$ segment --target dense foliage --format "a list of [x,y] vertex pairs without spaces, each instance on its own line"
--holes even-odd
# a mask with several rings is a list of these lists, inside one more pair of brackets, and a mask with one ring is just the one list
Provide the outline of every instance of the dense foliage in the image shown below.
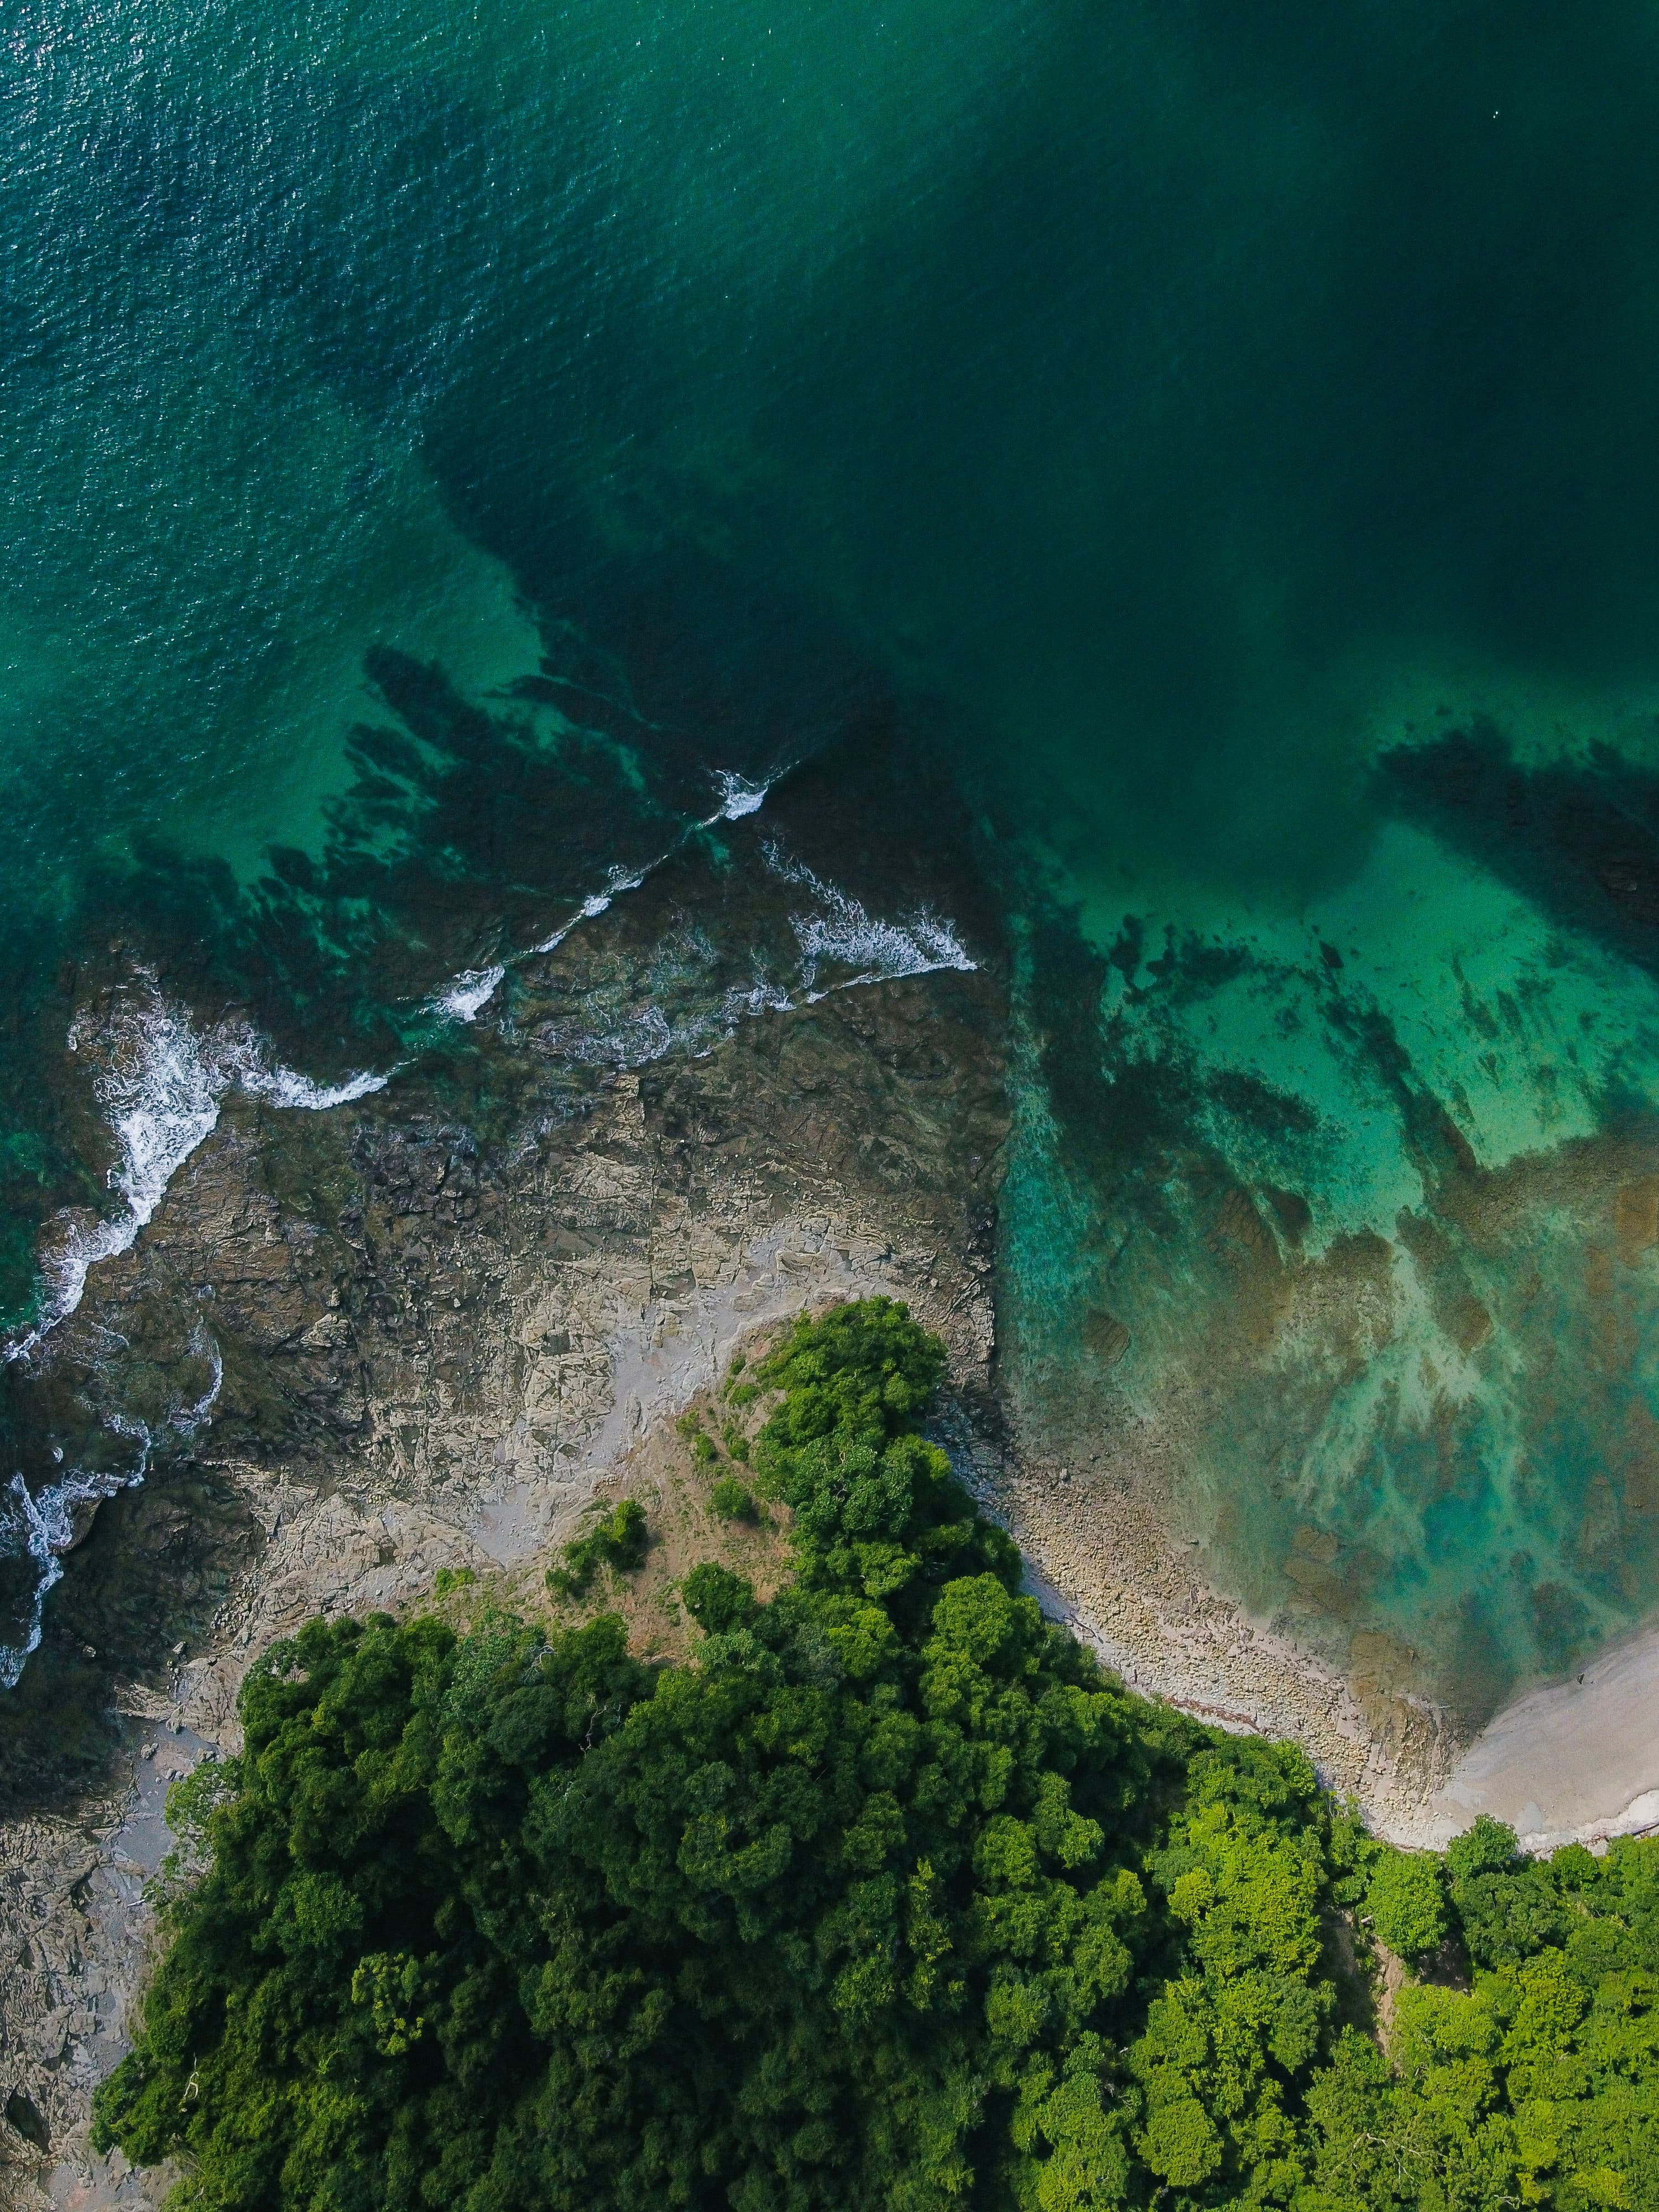
[[1616,1839],[1601,1859],[1575,1845],[1541,1863],[1522,1858],[1510,1830],[1484,1818],[1447,1850],[1449,1898],[1473,1969],[1473,1990],[1419,1984],[1401,1990],[1386,2063],[1372,2044],[1349,2033],[1308,2093],[1315,2155],[1310,2205],[1377,2207],[1546,2204],[1650,2212],[1659,2204],[1659,1843]]
[[[704,1636],[693,1666],[645,1668],[611,1617],[554,1637],[499,1617],[459,1639],[434,1620],[313,1623],[256,1666],[243,1692],[244,1753],[179,1785],[172,1813],[186,1847],[137,2047],[100,2095],[98,2128],[141,2164],[180,2156],[175,2208],[465,2208],[465,2212],[790,2212],[1188,2206],[1659,2208],[1658,2080],[1659,1851],[1643,1843],[1525,1862],[1508,1831],[1481,1821],[1441,1860],[1382,1851],[1324,1795],[1299,1751],[1221,1736],[1128,1694],[1021,1593],[1015,1547],[978,1512],[920,1425],[943,1371],[941,1350],[890,1303],[871,1300],[800,1325],[731,1395],[782,1393],[752,1452],[757,1484],[793,1509],[796,1577],[772,1602],[712,1564],[687,1577],[681,1595]],[[1409,1984],[1398,1993],[1384,2056],[1350,1943],[1385,1920],[1414,1958],[1473,1964],[1473,1988]]]
[[601,1568],[608,1566],[619,1572],[628,1572],[642,1564],[649,1544],[646,1513],[636,1499],[623,1498],[586,1534],[563,1547],[562,1563],[546,1572],[548,1588],[560,1596],[580,1597],[586,1593]]

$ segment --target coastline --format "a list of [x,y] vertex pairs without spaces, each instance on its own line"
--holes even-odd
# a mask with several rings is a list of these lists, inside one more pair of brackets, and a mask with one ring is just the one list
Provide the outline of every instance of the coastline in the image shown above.
[[1376,1675],[1346,1677],[1209,1588],[1154,1515],[1127,1494],[1113,1498],[1103,1520],[1079,1521],[1054,1469],[1027,1470],[1014,1486],[1011,1524],[1030,1557],[1042,1563],[1030,1582],[1050,1608],[1133,1686],[1229,1729],[1292,1738],[1309,1750],[1329,1787],[1358,1798],[1373,1832],[1401,1847],[1438,1850],[1483,1814],[1512,1826],[1527,1851],[1544,1854],[1572,1842],[1596,1847],[1616,1837],[1659,1830],[1659,1623],[1639,1629],[1601,1650],[1577,1676],[1535,1686],[1501,1708],[1470,1741],[1460,1742],[1436,1706]]
[[[1391,1681],[1383,1659],[1351,1681],[1215,1593],[1152,1506],[1159,1440],[1085,1418],[1059,1457],[998,1390],[991,1234],[1005,1120],[1000,988],[993,975],[951,972],[877,985],[746,1024],[707,1054],[608,1075],[562,1117],[524,1106],[523,1139],[503,1162],[483,1162],[414,1082],[399,1094],[282,1122],[260,1099],[234,1099],[131,1248],[101,1267],[49,1355],[64,1378],[84,1380],[118,1338],[173,1389],[207,1310],[224,1357],[223,1395],[187,1459],[226,1498],[217,1598],[185,1637],[158,1620],[111,1692],[123,1739],[106,1785],[78,1805],[0,1820],[0,1939],[28,1947],[0,2002],[15,2087],[38,2117],[47,2148],[7,2127],[0,2201],[90,2212],[149,2207],[148,2183],[87,2151],[89,2092],[118,2056],[149,1937],[142,1885],[166,1848],[159,1814],[167,1780],[208,1749],[234,1750],[234,1698],[252,1656],[313,1613],[417,1606],[447,1565],[506,1588],[570,1533],[593,1493],[658,1437],[744,1336],[806,1305],[876,1291],[902,1297],[951,1347],[952,1396],[943,1421],[958,1464],[1027,1552],[1032,1589],[1133,1686],[1221,1724],[1301,1741],[1333,1787],[1359,1796],[1377,1831],[1400,1842],[1437,1841],[1484,1809],[1513,1819],[1536,1801],[1540,1836],[1556,1815],[1546,1766],[1566,1743],[1600,1762],[1593,1826],[1610,1833],[1646,1789],[1641,1698],[1659,1676],[1659,1631],[1597,1663],[1588,1683],[1531,1692],[1461,1751],[1442,1715]],[[108,1504],[67,1559],[54,1635],[85,1635],[130,1548],[156,1521],[182,1544],[167,1471]],[[564,998],[616,945],[560,957]],[[518,1039],[478,1038],[489,1067],[523,1054]]]
[[1514,1826],[1525,1849],[1541,1853],[1574,1842],[1594,1846],[1617,1836],[1646,1833],[1659,1826],[1659,1626],[1655,1622],[1605,1647],[1576,1675],[1534,1687],[1503,1709],[1459,1755],[1443,1784],[1405,1821],[1396,1840],[1437,1848],[1483,1813]]
[[[738,1029],[710,1052],[595,1077],[574,1106],[553,1112],[525,1081],[525,1001],[516,1036],[475,1031],[478,1090],[517,1078],[515,1141],[481,1152],[448,1097],[424,1094],[418,1074],[385,1095],[300,1118],[237,1097],[173,1182],[141,1237],[100,1267],[39,1362],[42,1409],[140,1392],[147,1407],[173,1403],[196,1364],[204,1314],[224,1371],[212,1421],[78,1527],[27,1685],[49,1706],[58,1682],[87,1681],[120,1727],[98,1787],[37,1796],[0,1822],[0,1940],[21,1962],[0,1992],[14,2118],[0,2127],[0,2202],[143,2207],[148,2185],[88,2152],[89,2093],[118,2057],[149,1935],[142,1887],[161,1850],[165,1781],[204,1749],[234,1750],[234,1698],[252,1656],[313,1613],[420,1605],[444,1566],[506,1588],[570,1533],[596,1488],[671,1420],[742,1336],[806,1304],[878,1291],[902,1297],[950,1343],[955,1376],[982,1399],[994,1349],[988,1230],[1004,1125],[999,987],[990,975],[953,970],[846,993]],[[546,976],[556,1009],[651,923],[638,909],[588,946],[561,948]],[[213,1486],[211,1521],[179,1507],[185,1480]]]

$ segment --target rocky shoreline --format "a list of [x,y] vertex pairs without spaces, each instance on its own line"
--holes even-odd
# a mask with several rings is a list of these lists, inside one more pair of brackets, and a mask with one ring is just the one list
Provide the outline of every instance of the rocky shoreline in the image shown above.
[[10,1720],[11,1817],[0,1823],[1,2186],[18,2206],[147,2206],[149,2185],[90,2157],[85,2130],[90,2089],[116,2057],[148,1937],[142,1887],[167,1847],[160,1814],[167,1782],[209,1748],[235,1749],[234,1695],[252,1656],[312,1613],[419,1605],[445,1566],[509,1587],[568,1534],[598,1486],[628,1482],[740,1339],[803,1306],[876,1291],[902,1297],[951,1348],[950,1440],[960,1465],[1027,1549],[1035,1588],[1135,1685],[1223,1722],[1295,1736],[1379,1818],[1401,1817],[1444,1777],[1453,1749],[1435,1712],[1364,1678],[1351,1685],[1218,1598],[1159,1518],[1132,1430],[1094,1426],[1036,1450],[1000,1386],[996,1361],[996,1200],[1006,1129],[1005,1002],[997,963],[865,984],[741,1018],[701,1048],[572,1079],[567,1011],[632,970],[684,921],[669,878],[524,973],[510,1012],[442,1065],[416,1066],[377,1097],[297,1116],[258,1098],[233,1098],[133,1249],[97,1269],[82,1304],[35,1362],[42,1419],[120,1405],[163,1410],[200,1399],[209,1354],[219,1376],[210,1423],[159,1455],[145,1484],[109,1498],[70,1553]]
[[806,1304],[879,1289],[903,1297],[946,1338],[967,1401],[989,1403],[995,1183],[1004,1131],[999,988],[991,974],[952,971],[825,995],[814,1004],[741,1022],[715,1048],[570,1083],[551,1052],[538,1086],[534,1026],[545,1008],[594,994],[597,970],[632,960],[672,921],[672,884],[544,962],[517,1000],[512,1032],[480,1031],[464,1070],[416,1071],[384,1095],[325,1113],[292,1115],[260,1099],[233,1099],[132,1249],[97,1268],[80,1310],[50,1338],[31,1379],[44,1422],[120,1405],[155,1410],[200,1397],[205,1342],[221,1375],[210,1424],[158,1457],[145,1484],[108,1498],[72,1551],[10,1717],[11,1818],[0,1825],[0,1997],[6,2174],[17,2203],[144,2203],[142,2186],[88,2161],[84,2130],[89,2091],[119,2048],[121,2013],[143,1960],[143,1881],[160,1859],[165,1784],[204,1747],[234,1748],[234,1694],[252,1653],[313,1613],[420,1603],[441,1566],[508,1576],[567,1535],[598,1482],[674,1415],[743,1334]]

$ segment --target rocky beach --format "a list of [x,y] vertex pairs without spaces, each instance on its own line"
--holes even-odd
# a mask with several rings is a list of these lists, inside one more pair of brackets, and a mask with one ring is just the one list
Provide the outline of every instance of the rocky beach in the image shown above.
[[[83,1300],[13,1382],[42,1425],[149,1416],[164,1440],[142,1482],[82,1509],[35,1652],[9,1706],[0,1922],[9,2182],[74,2204],[128,2201],[85,2163],[89,2090],[118,2051],[123,2009],[145,1954],[142,1885],[161,1857],[164,1787],[207,1748],[235,1748],[234,1695],[251,1656],[314,1613],[419,1607],[444,1567],[501,1582],[544,1562],[603,1483],[621,1481],[745,1336],[814,1301],[881,1289],[907,1298],[951,1343],[964,1416],[977,1434],[991,1421],[995,1189],[1006,1123],[995,964],[830,990],[813,1005],[742,1016],[712,1049],[672,1051],[636,1068],[572,1063],[571,1012],[653,988],[652,951],[684,926],[684,884],[669,872],[562,945],[527,975],[511,1027],[470,1031],[462,1097],[453,1064],[332,1110],[296,1115],[260,1099],[232,1101],[132,1248],[92,1271]],[[194,1433],[167,1429],[165,1413],[212,1389],[215,1402]],[[786,927],[795,886],[761,868],[754,875]],[[127,982],[92,1011],[105,1034],[119,1034]]]
[[[943,840],[878,855],[883,883],[908,882],[912,910],[955,915],[975,960],[889,979],[830,969],[798,1002],[684,1015],[684,1041],[628,1062],[615,1040],[663,1000],[662,951],[709,909],[697,858],[666,869],[521,969],[509,1004],[377,1091],[314,1113],[234,1095],[131,1247],[92,1270],[81,1305],[14,1374],[14,1405],[54,1431],[141,1419],[155,1443],[143,1481],[81,1507],[34,1653],[7,1709],[8,1814],[0,1833],[0,2005],[8,2185],[18,2205],[144,2205],[144,2185],[89,2154],[89,2093],[119,2052],[152,1923],[143,1896],[167,1846],[161,1815],[167,1784],[207,1753],[236,1749],[235,1693],[251,1658],[311,1615],[428,1606],[441,1571],[464,1571],[470,1599],[538,1607],[541,1570],[595,1498],[639,1495],[664,1529],[678,1419],[737,1352],[797,1311],[869,1291],[900,1297],[951,1347],[951,1389],[941,1431],[959,1468],[1026,1550],[1036,1593],[1132,1684],[1230,1728],[1296,1737],[1383,1830],[1407,1833],[1458,1758],[1455,1721],[1389,1677],[1389,1652],[1360,1644],[1348,1676],[1208,1587],[1196,1549],[1170,1527],[1152,1437],[1120,1405],[1079,1400],[1070,1432],[1025,1420],[998,1363],[998,1204],[1010,1123],[1006,957]],[[726,917],[745,944],[787,941],[805,861],[794,874],[750,866]],[[153,980],[113,979],[80,1011],[87,1034],[117,1039]],[[782,798],[766,834],[805,849],[824,794],[808,775]],[[659,1541],[658,1588],[677,1559],[716,1543],[702,1531]],[[664,1649],[665,1620],[645,1607],[629,1624],[643,1649]],[[604,1010],[609,1065],[572,1049]]]

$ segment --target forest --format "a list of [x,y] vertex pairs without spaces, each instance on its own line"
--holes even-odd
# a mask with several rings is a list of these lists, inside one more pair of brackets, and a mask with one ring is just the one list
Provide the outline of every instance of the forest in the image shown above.
[[[975,1504],[927,1431],[945,1356],[901,1305],[871,1298],[801,1320],[725,1391],[760,1423],[746,1470],[756,1501],[789,1522],[793,1576],[769,1602],[728,1568],[697,1565],[678,1593],[699,1642],[685,1664],[636,1657],[614,1613],[560,1626],[485,1610],[462,1632],[435,1618],[316,1620],[255,1663],[240,1698],[245,1748],[174,1786],[158,1954],[131,2051],[98,2095],[96,2137],[143,2166],[172,2162],[171,2212],[1104,2212],[1104,2207],[1659,2209],[1659,1842],[1524,1856],[1510,1830],[1482,1819],[1440,1856],[1382,1845],[1294,1746],[1225,1735],[1130,1692],[1023,1592],[1018,1547]],[[554,1572],[597,1607],[647,1539],[632,1514]]]

